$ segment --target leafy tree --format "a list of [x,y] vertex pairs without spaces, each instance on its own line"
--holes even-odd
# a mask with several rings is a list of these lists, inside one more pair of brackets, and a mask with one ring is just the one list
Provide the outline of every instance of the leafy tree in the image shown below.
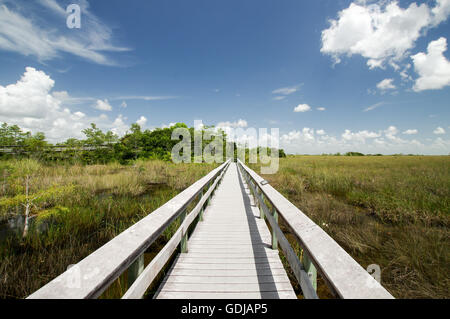
[[0,145],[5,146],[19,146],[23,145],[25,139],[27,135],[27,134],[23,132],[22,131],[19,126],[15,125],[11,125],[10,127],[7,123],[3,123],[0,128]]
[[[171,152],[174,146],[179,143],[179,140],[172,140],[172,132],[179,127],[189,129],[191,137],[191,157],[194,158],[195,142],[195,136],[201,136],[202,143],[201,148],[203,154],[208,146],[214,157],[221,146],[224,161],[227,155],[227,149],[234,149],[234,158],[236,158],[236,143],[227,140],[227,135],[222,129],[218,129],[213,126],[205,126],[198,130],[189,127],[184,123],[178,123],[168,128],[159,128],[152,130],[144,130],[136,123],[131,125],[130,130],[120,139],[111,131],[104,132],[93,123],[90,127],[82,131],[86,138],[82,140],[69,139],[61,145],[54,146],[46,142],[44,134],[39,132],[33,135],[29,132],[24,132],[16,125],[9,126],[6,122],[0,128],[0,146],[14,146],[14,156],[25,156],[47,161],[60,160],[70,162],[80,161],[86,164],[105,163],[113,161],[118,161],[124,164],[140,158],[153,159],[171,160]],[[279,150],[279,157],[286,157],[284,150]],[[218,142],[223,140],[224,143]]]
[[86,140],[84,140],[84,144],[87,146],[102,146],[110,144],[117,142],[118,138],[112,131],[107,131],[105,134],[101,129],[97,128],[97,127],[95,123],[91,123],[91,127],[82,131],[86,136]]
[[[11,198],[6,196],[0,198],[0,219],[4,219],[12,215],[23,214],[24,218],[23,238],[27,235],[29,230],[30,220],[39,215],[43,207],[48,207],[50,203],[54,203],[63,196],[73,192],[74,185],[57,186],[53,186],[46,189],[33,189],[33,179],[37,174],[41,167],[38,161],[31,159],[19,160],[13,167],[7,167],[9,174],[7,177],[9,181],[9,186],[14,194]],[[23,210],[18,208],[23,206]]]
[[366,156],[362,153],[356,152],[348,152],[344,155],[347,156]]
[[31,219],[37,217],[40,213],[49,211],[47,210],[42,210],[41,206],[46,206],[47,202],[52,201],[56,201],[62,197],[73,192],[74,188],[74,185],[62,186],[56,186],[33,193],[31,191],[31,178],[28,174],[24,179],[25,185],[25,190],[24,194],[19,194],[13,197],[5,197],[0,199],[0,208],[3,213],[6,214],[19,205],[24,207],[24,227],[22,236],[24,237],[28,234],[30,222]]
[[23,143],[26,150],[26,151],[30,153],[32,157],[39,159],[43,158],[44,155],[45,157],[45,153],[48,149],[49,144],[45,141],[45,137],[44,133],[40,132],[39,132],[32,136],[30,134],[26,137]]
[[6,149],[11,148],[12,154],[21,156],[27,154],[31,155],[33,157],[38,158],[42,158],[49,144],[45,140],[45,136],[43,132],[39,132],[34,135],[31,134],[31,132],[23,132],[19,126],[15,125],[8,125],[7,123],[3,123],[0,128],[0,145]]
[[121,162],[125,162],[131,159],[137,159],[141,157],[143,144],[143,138],[144,134],[141,130],[141,128],[138,123],[131,124],[131,132],[127,134],[122,138],[120,142],[115,145],[115,151],[119,158]]
[[82,131],[86,136],[86,138],[83,142],[83,152],[81,157],[84,162],[89,164],[98,163],[106,163],[114,159],[114,153],[113,144],[118,141],[118,137],[112,131],[108,131],[105,133],[100,129],[93,123],[91,123],[91,127]]

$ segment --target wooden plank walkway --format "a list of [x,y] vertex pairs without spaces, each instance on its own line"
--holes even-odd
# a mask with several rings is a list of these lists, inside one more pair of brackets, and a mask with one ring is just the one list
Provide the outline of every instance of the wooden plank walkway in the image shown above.
[[[323,230],[256,173],[239,160],[237,164],[227,162],[216,168],[169,201],[120,234],[28,297],[28,299],[76,299],[97,298],[126,270],[131,284],[122,299],[138,299],[143,297],[149,287],[178,248],[187,253],[179,253],[155,295],[156,298],[203,299],[296,298],[295,294],[276,250],[271,249],[272,240],[280,247],[303,293],[303,297],[313,299],[318,297],[315,291],[315,271],[321,274],[333,294],[342,299],[393,299],[392,295]],[[169,241],[144,269],[144,254],[155,241],[179,216],[184,221]],[[300,260],[278,225],[278,215],[286,222],[300,242],[303,256]],[[188,242],[185,232],[198,217],[204,215],[205,221],[199,222]],[[271,235],[253,200],[256,200],[272,230]],[[186,217],[186,208],[195,204]],[[255,197],[251,196],[246,180],[249,184]],[[209,200],[210,204],[202,215],[203,209]],[[270,212],[265,199],[271,203]]]
[[236,163],[231,163],[221,183],[204,214],[204,221],[199,223],[188,242],[188,252],[179,255],[156,293],[155,298],[162,299],[227,299],[231,298],[238,299],[280,299],[297,298],[279,257],[278,250],[271,250],[271,235],[264,221],[259,218],[259,210],[255,205],[248,188],[237,167]]

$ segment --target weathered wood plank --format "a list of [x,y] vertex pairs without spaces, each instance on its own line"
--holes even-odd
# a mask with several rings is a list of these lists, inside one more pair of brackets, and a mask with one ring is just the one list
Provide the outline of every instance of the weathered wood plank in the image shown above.
[[249,259],[261,257],[279,257],[278,251],[273,250],[270,252],[256,252],[252,251],[240,252],[228,252],[216,251],[212,251],[208,253],[204,253],[203,251],[190,251],[189,256],[191,258],[205,259],[206,258],[229,258],[236,259],[240,258]]
[[239,245],[241,244],[243,240],[247,240],[250,241],[246,244],[249,245],[259,245],[268,244],[266,243],[271,241],[270,240],[266,240],[265,242],[261,241],[254,243],[251,242],[251,238],[247,239],[241,239],[225,238],[222,239],[216,238],[213,239],[196,239],[189,242],[192,244],[200,244],[209,245],[220,244],[222,243],[228,245]]
[[288,291],[292,291],[292,287],[290,282],[280,282],[258,283],[208,283],[202,282],[194,283],[162,282],[163,288],[161,291],[168,292],[198,292],[221,293],[228,293],[235,292],[233,293],[250,292],[269,292]]
[[253,264],[274,263],[279,262],[279,256],[277,255],[257,257],[247,257],[235,258],[228,256],[224,258],[217,257],[201,258],[196,258],[189,256],[180,255],[178,259],[179,262],[193,264],[218,264],[222,265],[226,264],[230,265],[235,264]]
[[218,276],[233,277],[266,276],[285,275],[286,273],[285,268],[279,268],[253,269],[202,269],[192,268],[188,269],[184,268],[172,268],[170,273],[171,275],[190,276],[215,277]]
[[[243,292],[225,293],[221,293],[189,292],[189,299],[298,299],[291,291],[282,292]],[[158,299],[186,299],[186,292],[162,292],[157,295]]]
[[284,269],[282,264],[277,263],[273,263],[265,262],[267,263],[251,264],[244,263],[226,264],[208,264],[186,263],[182,263],[174,265],[174,269],[193,269],[206,270],[210,269],[223,270],[248,270],[257,269],[255,270],[264,269]]
[[258,240],[262,242],[264,242],[269,238],[270,240],[270,236],[266,234],[265,235],[257,234],[242,234],[236,235],[214,234],[209,234],[197,233],[191,237],[191,241],[196,240],[222,240],[224,239],[240,241],[245,240]]
[[165,279],[166,282],[179,283],[197,283],[202,282],[207,284],[224,283],[252,284],[281,282],[291,284],[286,274],[281,275],[251,276],[244,276],[238,277],[234,276],[217,276],[213,277],[209,276],[178,276],[173,274]]
[[[208,235],[219,236],[228,236],[230,237],[242,235],[253,236],[258,236],[265,235],[260,232],[259,228],[256,228],[252,230],[247,229],[247,231],[241,229],[237,229],[234,227],[224,227],[220,228],[211,226],[211,229],[206,232],[202,229],[197,234],[197,229],[196,232],[192,235],[195,236],[204,235],[204,236]],[[263,225],[259,225],[259,227],[266,227],[265,224]]]

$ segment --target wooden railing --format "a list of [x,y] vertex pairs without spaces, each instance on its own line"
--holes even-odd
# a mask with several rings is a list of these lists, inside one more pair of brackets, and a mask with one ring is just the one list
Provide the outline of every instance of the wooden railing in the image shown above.
[[[317,270],[335,295],[340,298],[375,298],[390,299],[394,297],[363,268],[322,229],[270,185],[265,180],[244,164],[238,159],[238,165],[242,174],[246,180],[260,209],[261,218],[266,218],[271,227],[272,237],[272,248],[276,249],[280,246],[301,288],[305,298],[317,298],[316,289]],[[278,216],[281,216],[295,235],[302,249],[301,260],[289,243],[278,224]],[[271,206],[271,212],[268,207]]]
[[[149,286],[179,246],[182,252],[187,252],[187,232],[189,227],[197,217],[201,221],[203,217],[203,212],[215,190],[222,178],[231,160],[229,160],[195,183],[168,202],[126,230],[27,298],[32,299],[82,299],[99,297],[124,271],[128,270],[128,276],[129,288],[123,298],[142,298]],[[152,260],[144,270],[144,253],[149,247],[178,217],[181,217],[181,225],[165,246]],[[190,204],[199,199],[195,207],[188,214],[187,209]]]

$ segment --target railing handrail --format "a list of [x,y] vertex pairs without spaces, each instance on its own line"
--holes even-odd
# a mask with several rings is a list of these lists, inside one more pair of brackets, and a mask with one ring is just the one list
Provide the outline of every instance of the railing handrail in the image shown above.
[[390,299],[394,297],[361,266],[335,241],[320,227],[309,218],[299,209],[268,183],[260,184],[265,180],[249,168],[238,159],[238,163],[249,176],[264,196],[272,205],[292,230],[296,236],[302,249],[303,249],[328,285],[337,296],[341,298],[346,298],[368,299],[373,298]]
[[226,168],[231,160],[227,161],[196,182],[169,201],[136,223],[72,267],[29,296],[28,299],[76,299],[97,298],[135,261],[139,258],[173,221],[183,213],[191,202]]

